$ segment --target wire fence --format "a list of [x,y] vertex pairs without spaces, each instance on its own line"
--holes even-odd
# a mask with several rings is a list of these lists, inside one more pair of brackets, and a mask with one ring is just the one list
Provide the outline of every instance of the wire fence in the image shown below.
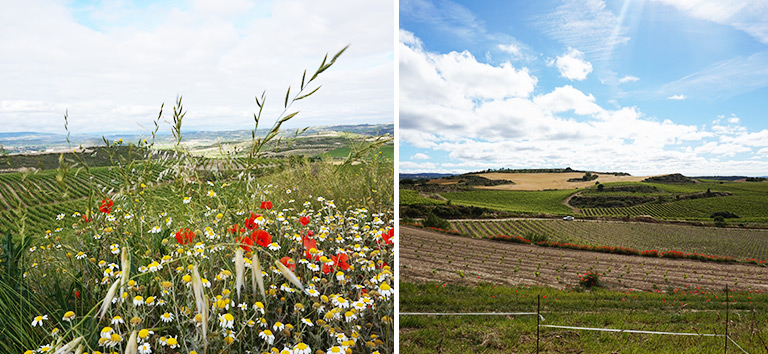
[[587,327],[552,325],[539,324],[546,320],[541,313],[540,308],[541,296],[538,295],[536,312],[492,312],[488,313],[472,312],[449,313],[415,312],[400,312],[399,315],[408,316],[518,316],[533,315],[537,316],[536,347],[536,353],[538,354],[540,349],[540,328],[553,328],[575,330],[620,333],[685,336],[712,337],[720,337],[724,338],[724,352],[728,353],[728,343],[730,342],[745,354],[749,354],[746,350],[741,347],[736,341],[732,339],[728,333],[729,314],[730,310],[728,294],[729,292],[727,285],[725,290],[726,298],[726,311],[725,334],[696,333],[684,332],[676,332],[654,331],[627,329],[609,328]]

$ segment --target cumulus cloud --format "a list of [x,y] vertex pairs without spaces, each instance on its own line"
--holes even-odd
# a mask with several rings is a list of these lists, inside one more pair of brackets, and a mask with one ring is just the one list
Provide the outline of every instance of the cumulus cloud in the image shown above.
[[677,95],[673,95],[666,98],[669,100],[684,100],[688,97],[682,94],[675,94]]
[[[750,159],[755,150],[768,148],[768,131],[748,132],[731,117],[719,117],[710,127],[680,124],[668,119],[646,116],[638,107],[622,107],[608,108],[600,105],[597,97],[566,84],[534,95],[537,81],[525,67],[513,67],[509,64],[491,65],[477,62],[477,58],[461,53],[437,53],[425,50],[411,33],[400,36],[409,40],[400,44],[400,141],[408,145],[429,151],[447,153],[448,161],[431,158],[428,165],[413,158],[400,164],[401,172],[441,171],[448,172],[464,172],[486,168],[572,167],[581,169],[623,171],[635,174],[649,174],[679,172],[693,174],[735,174],[764,173],[768,168],[768,161]],[[454,65],[459,57],[463,66],[482,72],[507,72],[510,76],[506,85],[516,87],[505,94],[477,90],[473,81],[461,76],[451,76],[443,67]],[[748,161],[723,157],[744,156]]]
[[572,80],[580,81],[586,79],[587,75],[593,71],[592,64],[584,59],[584,54],[578,50],[570,47],[567,52],[562,55],[557,57],[554,63],[562,77]]
[[431,158],[426,154],[422,153],[415,153],[411,158],[411,160],[427,160]]

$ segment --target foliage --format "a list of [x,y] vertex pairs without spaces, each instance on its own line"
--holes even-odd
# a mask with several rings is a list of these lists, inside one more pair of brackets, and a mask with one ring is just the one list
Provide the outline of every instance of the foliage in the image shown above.
[[422,221],[422,225],[426,227],[433,228],[446,229],[450,229],[450,223],[444,219],[441,218],[431,213]]
[[579,284],[586,288],[591,288],[600,286],[600,273],[599,273],[593,269],[589,269],[588,271],[583,274],[579,276]]

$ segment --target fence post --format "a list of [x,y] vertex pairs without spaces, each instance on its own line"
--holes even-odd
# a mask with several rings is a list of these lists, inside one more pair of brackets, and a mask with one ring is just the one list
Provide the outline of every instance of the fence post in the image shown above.
[[539,328],[540,320],[540,304],[541,296],[542,295],[538,294],[537,301],[537,311],[536,315],[537,323],[537,331],[536,336],[537,334],[536,340],[537,338],[536,347],[536,353],[539,354],[539,336],[540,326]]
[[728,353],[728,313],[730,309],[730,302],[728,299],[728,284],[725,284],[725,353]]

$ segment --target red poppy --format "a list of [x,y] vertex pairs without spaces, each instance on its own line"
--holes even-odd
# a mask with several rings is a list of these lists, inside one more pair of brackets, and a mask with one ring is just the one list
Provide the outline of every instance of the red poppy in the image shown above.
[[178,243],[184,245],[192,242],[195,236],[194,232],[186,228],[181,228],[175,235],[175,237]]
[[250,237],[244,236],[242,237],[238,237],[237,236],[236,241],[240,243],[240,246],[244,251],[249,252],[251,251],[251,246],[253,245],[253,241]]
[[251,235],[252,240],[258,245],[259,245],[263,247],[267,247],[271,242],[272,244],[272,239],[271,235],[267,232],[263,230],[255,230]]
[[87,215],[88,213],[82,215],[82,220],[83,218],[84,222],[88,222],[87,223],[91,221],[91,218]]
[[392,238],[394,235],[394,229],[392,228],[388,230],[389,231],[381,234],[381,235],[385,243],[386,244],[390,245],[393,244]]
[[273,206],[271,201],[264,201],[266,202],[262,202],[260,208],[262,209],[266,209],[268,210],[272,208],[272,206]]
[[111,199],[103,199],[102,202],[101,206],[99,208],[100,211],[107,214],[111,213],[113,202]]
[[304,226],[305,226],[310,222],[310,218],[306,216],[302,216],[299,220],[300,223]]
[[257,218],[262,216],[259,214],[252,213],[249,217],[245,219],[244,224],[244,225],[247,229],[252,230],[258,227],[258,223],[256,221]]
[[76,289],[75,294],[76,299],[78,299],[79,301],[80,297],[80,292],[81,291],[77,290]]
[[292,271],[295,270],[295,264],[292,258],[285,256],[280,259],[280,262]]
[[239,232],[244,232],[245,230],[246,229],[242,227],[241,228],[239,224],[235,224],[227,230],[233,234],[235,234]]
[[331,270],[335,270],[337,268],[341,268],[341,270],[347,270],[351,266],[346,262],[349,258],[347,254],[343,253],[339,253],[335,256],[331,257],[333,263],[330,267],[326,264],[323,264],[322,270],[324,274],[328,274]]
[[313,255],[308,251],[313,248],[317,249],[317,241],[310,238],[306,236],[304,236],[302,241],[305,248],[305,258],[310,260],[314,260],[316,261],[320,259],[317,255]]

